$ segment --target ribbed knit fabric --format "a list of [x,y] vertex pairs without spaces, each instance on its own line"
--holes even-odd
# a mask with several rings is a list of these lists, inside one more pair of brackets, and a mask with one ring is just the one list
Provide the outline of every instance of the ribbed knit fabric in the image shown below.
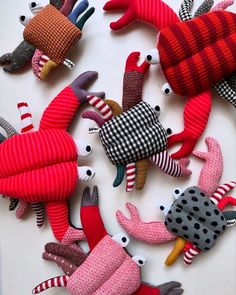
[[211,95],[210,91],[207,91],[190,98],[187,101],[184,110],[184,130],[180,133],[172,135],[168,137],[168,146],[170,147],[175,144],[179,142],[183,143],[180,150],[177,152],[172,154],[172,158],[179,159],[185,157],[191,153],[193,149],[199,138],[205,129],[211,109]]
[[66,130],[69,126],[77,111],[81,103],[80,103],[79,99],[75,94],[71,87],[67,86],[55,97],[49,105],[44,112],[40,122],[40,126],[39,129],[64,129]]
[[162,29],[167,26],[174,23],[178,22],[178,18],[174,11],[164,2],[159,0],[149,0],[151,1],[143,0],[111,0],[104,5],[103,9],[107,11],[112,10],[126,9],[125,14],[117,21],[110,24],[111,30],[118,30],[123,28],[127,25],[131,23],[136,20],[139,20],[150,24],[154,26],[159,29]]
[[50,202],[46,203],[46,210],[49,222],[55,237],[59,241],[61,241],[66,232],[69,227],[69,217],[68,206],[66,202]]
[[28,42],[36,47],[46,54],[49,58],[58,64],[63,63],[66,58],[73,47],[76,43],[81,37],[81,31],[64,16],[61,12],[51,5],[48,5],[40,11],[29,23],[26,27],[24,31],[24,39]]
[[143,284],[141,284],[141,285],[137,291],[132,294],[135,295],[161,295],[161,294],[158,288],[155,288],[149,285]]
[[[1,192],[7,196],[19,198],[29,202],[34,202],[59,200],[63,200],[73,193],[78,179],[77,164],[77,154],[76,147],[73,140],[69,134],[61,130],[44,130],[46,131],[35,132],[22,135],[15,135],[0,145],[0,184]],[[11,157],[8,156],[10,153]]]
[[137,240],[143,241],[148,244],[159,244],[167,242],[176,239],[176,236],[169,231],[167,229],[163,222],[148,222],[148,223],[141,221],[137,208],[133,205],[129,203],[126,203],[126,206],[130,213],[132,219],[129,219],[123,215],[123,214],[119,209],[116,213],[116,217],[122,228],[126,230],[129,235]]
[[209,197],[215,192],[219,185],[219,182],[221,178],[223,171],[223,157],[220,145],[219,144],[215,139],[211,137],[206,137],[205,141],[208,147],[208,152],[202,152],[194,151],[193,154],[197,157],[204,160],[206,162],[205,163],[200,173],[198,184],[198,185],[202,192],[206,194]]
[[236,17],[234,13],[222,11],[211,12],[187,22],[180,22],[164,29],[160,32],[158,46],[160,56],[161,66],[167,80],[175,93],[186,96],[187,95],[192,96],[202,91],[207,90],[210,86],[236,70],[235,62],[236,46],[236,35],[235,31],[236,25]]

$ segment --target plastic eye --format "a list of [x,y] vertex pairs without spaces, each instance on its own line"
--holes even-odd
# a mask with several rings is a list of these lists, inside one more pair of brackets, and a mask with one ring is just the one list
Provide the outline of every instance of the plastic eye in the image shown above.
[[168,82],[164,84],[162,88],[162,92],[166,95],[170,95],[174,92],[173,91]]
[[171,206],[169,205],[171,204],[161,204],[159,207],[162,212],[164,215],[165,217],[167,215],[169,211]]
[[178,199],[184,191],[184,190],[179,188],[175,188],[173,191],[173,195],[175,199]]
[[111,238],[115,241],[121,246],[124,248],[125,247],[129,244],[130,240],[126,234],[122,233],[119,233],[115,235]]
[[77,140],[75,140],[76,148],[77,146],[77,151],[79,156],[87,156],[91,154],[92,150],[91,144],[90,146],[88,143],[87,143],[83,141]]
[[132,257],[133,261],[140,267],[142,267],[144,264],[145,266],[146,260],[143,256],[137,255],[136,255]]
[[171,135],[172,133],[172,132],[171,128],[167,128],[166,131],[167,135]]
[[43,5],[40,3],[35,2],[31,2],[29,5],[30,10],[34,15],[38,13],[39,11],[43,9]]
[[154,108],[158,117],[160,116],[161,111],[160,106],[156,105],[158,106],[154,106],[156,107]]
[[19,18],[20,23],[25,26],[28,24],[31,19],[31,17],[23,15],[22,14]]
[[158,50],[156,49],[152,49],[151,52],[150,50],[146,56],[146,61],[150,64],[158,64],[160,63],[160,59]]

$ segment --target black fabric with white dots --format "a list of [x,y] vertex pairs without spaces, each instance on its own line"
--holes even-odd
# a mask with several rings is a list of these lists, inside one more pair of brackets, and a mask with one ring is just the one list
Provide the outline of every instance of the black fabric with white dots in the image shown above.
[[226,229],[227,223],[226,219],[222,213],[212,201],[197,187],[190,187],[182,193],[180,197],[174,202],[169,211],[167,215],[165,220],[165,224],[169,231],[173,232],[174,234],[187,240],[192,243],[201,250],[208,250],[214,246],[219,235]]
[[165,150],[167,146],[167,133],[159,121],[157,112],[148,104],[145,102],[141,102],[134,107],[118,116],[114,117],[109,121],[103,124],[100,131],[100,135],[101,141],[105,149],[107,155],[111,162],[116,165],[119,164],[126,164],[138,161],[138,160],[147,158],[160,152]]

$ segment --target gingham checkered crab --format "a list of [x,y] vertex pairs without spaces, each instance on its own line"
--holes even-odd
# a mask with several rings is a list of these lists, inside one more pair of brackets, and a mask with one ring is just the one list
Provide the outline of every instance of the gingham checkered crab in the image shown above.
[[[43,202],[46,208],[47,215],[55,237],[60,241],[66,238],[72,230],[69,224],[67,200],[75,190],[78,180],[90,180],[94,175],[94,170],[89,167],[78,167],[78,156],[82,156],[89,155],[92,150],[91,146],[82,141],[74,141],[66,130],[81,104],[87,102],[87,95],[95,94],[87,91],[83,88],[97,77],[97,72],[90,71],[84,73],[77,78],[68,86],[63,89],[52,101],[44,112],[40,124],[39,131],[33,131],[29,119],[31,115],[25,109],[25,104],[17,105],[22,112],[21,116],[24,134],[16,134],[4,141],[0,146],[0,192],[9,197],[16,198],[28,203]],[[104,92],[94,93],[99,96],[104,96]]]
[[[157,49],[150,52],[147,56],[147,61],[151,63],[159,63],[163,71],[168,82],[163,89],[165,93],[170,94],[172,88],[176,93],[189,97],[184,110],[184,129],[181,133],[172,135],[168,139],[168,145],[171,146],[177,143],[182,143],[180,150],[172,155],[173,158],[180,158],[189,155],[192,151],[198,139],[205,129],[211,109],[211,93],[209,89],[211,85],[218,82],[230,74],[235,72],[236,68],[235,64],[236,42],[235,34],[236,24],[236,17],[234,13],[223,11],[213,11],[197,17],[187,22],[180,22],[178,17],[172,9],[161,0],[153,0],[149,1],[141,0],[111,0],[106,3],[104,7],[106,11],[119,9],[123,9],[127,12],[117,21],[110,24],[111,30],[119,30],[136,20],[139,20],[151,24],[160,30],[157,40]],[[205,30],[209,24],[213,30]],[[235,104],[235,99],[228,99],[233,104]]]
[[186,168],[189,162],[189,159],[181,159],[178,165],[175,163],[166,150],[167,142],[167,135],[170,130],[165,131],[158,118],[161,109],[157,106],[155,109],[142,100],[142,92],[144,75],[147,71],[149,66],[145,61],[141,66],[137,66],[137,61],[139,57],[139,52],[133,52],[127,59],[124,77],[123,88],[123,97],[122,108],[114,101],[107,100],[103,101],[96,97],[91,96],[88,99],[93,106],[101,113],[102,118],[96,113],[91,111],[87,111],[82,114],[82,118],[88,118],[94,120],[100,128],[94,130],[99,132],[100,138],[109,159],[117,168],[117,176],[112,186],[118,186],[122,183],[126,170],[127,180],[126,190],[131,191],[136,184],[136,188],[140,189],[144,187],[148,166],[148,159],[163,171],[168,174],[175,177],[183,177],[191,175],[191,171]]
[[61,267],[65,274],[61,276],[47,280],[33,289],[33,294],[37,294],[52,287],[65,287],[70,294],[75,295],[109,295],[113,294],[126,295],[149,295],[153,294],[166,295],[180,295],[184,292],[179,282],[169,282],[155,287],[141,282],[141,273],[140,268],[145,264],[145,260],[142,256],[138,255],[131,257],[125,248],[129,242],[129,237],[121,232],[112,237],[108,235],[99,212],[97,187],[94,187],[91,197],[89,188],[86,188],[82,196],[81,211],[81,219],[83,230],[89,244],[90,252],[88,256],[79,250],[67,246],[67,247],[53,243],[48,243],[45,247],[45,251],[43,254],[43,258],[57,263]]

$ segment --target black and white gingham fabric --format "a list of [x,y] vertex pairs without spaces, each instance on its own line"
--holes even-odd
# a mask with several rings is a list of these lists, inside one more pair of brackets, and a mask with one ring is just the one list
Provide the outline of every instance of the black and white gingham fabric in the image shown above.
[[193,17],[190,12],[193,5],[193,0],[184,0],[184,1],[181,5],[181,7],[179,11],[179,17],[181,21],[187,21],[192,19]]
[[199,7],[196,11],[194,15],[194,17],[196,17],[204,14],[210,11],[214,4],[214,0],[204,0],[204,1]]
[[108,157],[113,164],[126,164],[135,162],[141,159],[147,158],[166,149],[167,143],[166,131],[160,123],[159,124],[157,113],[150,105],[145,102],[141,102],[134,107],[120,115],[112,118],[111,120],[103,124],[100,131],[100,137]]
[[236,107],[236,93],[230,86],[225,79],[220,81],[217,84],[213,85],[213,88],[217,93],[220,97],[224,99],[230,103],[235,107]]

